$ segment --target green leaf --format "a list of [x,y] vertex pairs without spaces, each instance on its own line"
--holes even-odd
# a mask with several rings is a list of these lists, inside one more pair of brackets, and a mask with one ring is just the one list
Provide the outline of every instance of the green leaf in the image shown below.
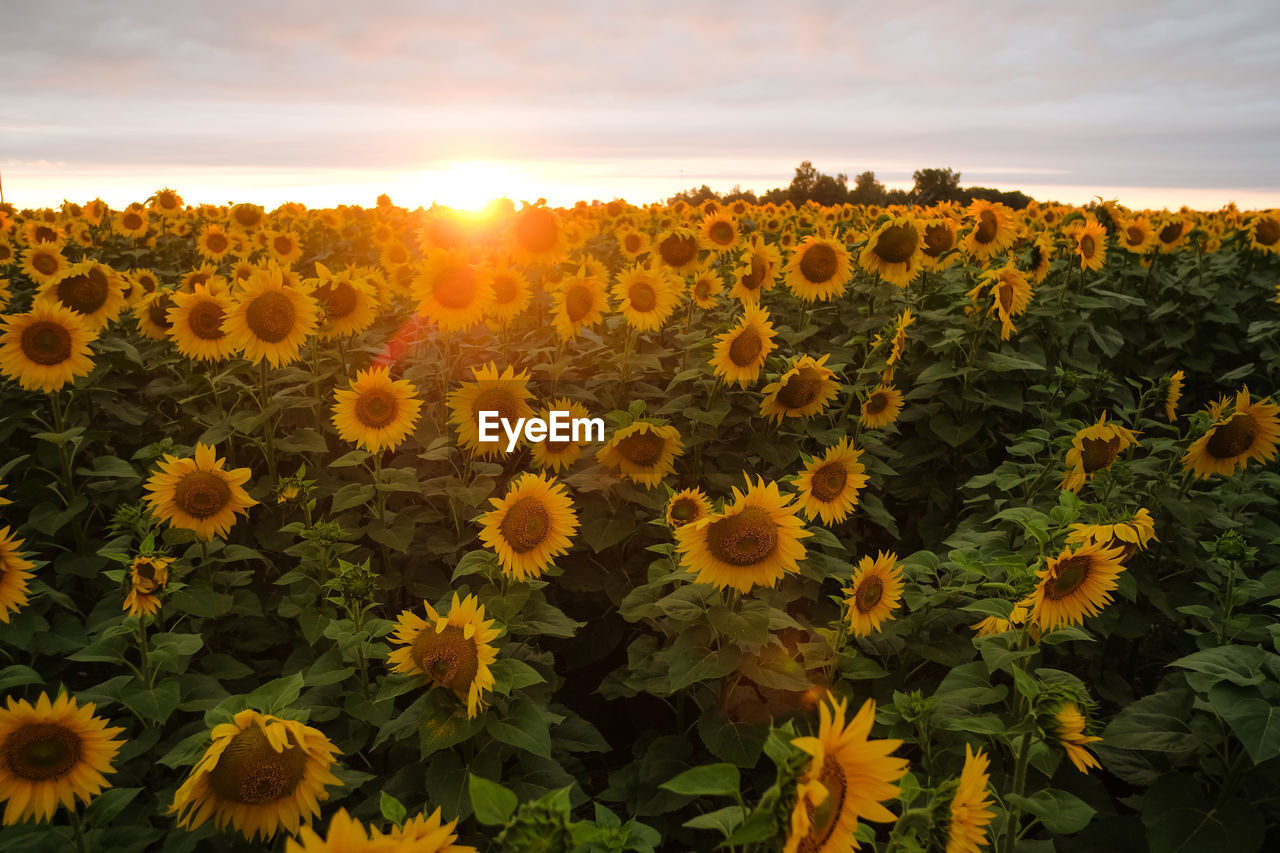
[[338,489],[333,496],[331,506],[331,512],[338,513],[350,508],[365,504],[373,498],[374,488],[372,484],[358,483],[350,483]]
[[304,675],[300,671],[291,675],[272,680],[252,691],[247,698],[248,706],[266,713],[274,713],[288,708],[298,697],[304,684]]
[[1128,705],[1120,711],[1102,733],[1103,741],[1107,746],[1120,749],[1145,750],[1174,753],[1193,752],[1201,747],[1200,737],[1192,731],[1189,723],[1196,694],[1190,689],[1179,688],[1159,692],[1142,698]]
[[1086,827],[1095,813],[1094,809],[1078,797],[1068,792],[1054,789],[1043,789],[1028,797],[1007,793],[1005,799],[1038,818],[1047,830],[1056,834],[1072,834]]
[[969,603],[960,609],[979,613],[1007,621],[1013,611],[1013,603],[1004,599],[984,599]]
[[1196,674],[1188,676],[1188,683],[1199,692],[1206,692],[1215,684],[1224,681],[1241,686],[1261,684],[1267,678],[1262,669],[1269,659],[1278,657],[1257,647],[1238,645],[1225,645],[1198,652],[1174,661],[1168,665],[1189,670]]
[[733,796],[738,793],[740,785],[740,776],[738,767],[728,763],[715,763],[692,768],[663,783],[660,787],[678,794],[692,797],[707,795]]
[[476,819],[482,824],[493,826],[504,826],[515,811],[519,803],[518,797],[514,792],[498,783],[487,780],[474,774],[468,774],[468,791]]
[[1208,698],[1214,709],[1227,723],[1248,752],[1255,765],[1280,755],[1280,710],[1272,703],[1265,700],[1256,690],[1221,683],[1216,685],[1209,691]]
[[742,807],[734,805],[722,808],[715,811],[700,815],[685,822],[684,827],[694,829],[709,829],[716,830],[727,837],[741,824],[745,816],[745,811]]
[[403,826],[407,813],[407,808],[396,798],[384,791],[380,793],[380,811],[383,818],[396,826]]
[[548,722],[533,703],[523,700],[516,700],[510,707],[504,718],[494,714],[487,718],[486,729],[495,739],[543,758],[551,758],[551,740]]

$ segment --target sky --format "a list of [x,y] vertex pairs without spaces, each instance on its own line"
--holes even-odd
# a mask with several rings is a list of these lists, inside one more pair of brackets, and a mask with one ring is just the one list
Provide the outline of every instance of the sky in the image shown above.
[[944,166],[962,172],[962,184],[1021,189],[1038,198],[1081,203],[1098,194],[1137,207],[1280,207],[1280,5],[1274,0],[1173,0],[958,0],[893,4],[861,2],[507,2],[157,2],[114,4],[5,0],[0,29],[0,176],[7,201],[24,207],[100,197],[117,207],[171,185],[189,201],[371,205],[381,191],[399,203],[477,207],[496,195],[568,205],[580,198],[655,201],[694,185],[762,190],[787,184],[802,159],[830,174],[872,171],[889,186],[909,187],[913,169]]

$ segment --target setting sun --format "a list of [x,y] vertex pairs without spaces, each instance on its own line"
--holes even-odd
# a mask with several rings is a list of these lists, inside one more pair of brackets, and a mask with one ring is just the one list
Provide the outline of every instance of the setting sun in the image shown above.
[[392,190],[393,198],[403,196],[408,203],[428,206],[434,202],[461,210],[480,211],[496,199],[506,197],[518,202],[522,200],[533,201],[546,193],[545,182],[530,170],[508,162],[475,160],[454,162],[418,173],[403,186]]

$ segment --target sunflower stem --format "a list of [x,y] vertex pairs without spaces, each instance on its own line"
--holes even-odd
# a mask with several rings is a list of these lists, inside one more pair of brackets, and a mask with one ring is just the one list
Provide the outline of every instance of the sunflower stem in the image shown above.
[[[1023,794],[1032,741],[1032,734],[1029,730],[1023,736],[1016,759],[1012,790],[1008,792],[1020,797]],[[1002,853],[1012,853],[1016,842],[1020,811],[1018,806],[1006,802],[1006,822],[1004,842],[1002,846]]]
[[73,835],[78,853],[88,853],[87,841],[85,837],[84,826],[81,818],[77,809],[73,807],[69,810],[71,824],[73,831]]
[[140,666],[144,689],[151,689],[152,675],[149,657],[148,641],[145,618],[139,614],[136,634],[138,643],[140,658]]
[[264,358],[259,363],[260,370],[259,374],[261,398],[261,405],[263,413],[263,420],[262,425],[265,445],[264,453],[268,467],[269,479],[274,484],[276,477],[276,464],[274,446],[274,423],[269,411],[271,401],[269,389],[269,370],[267,362]]

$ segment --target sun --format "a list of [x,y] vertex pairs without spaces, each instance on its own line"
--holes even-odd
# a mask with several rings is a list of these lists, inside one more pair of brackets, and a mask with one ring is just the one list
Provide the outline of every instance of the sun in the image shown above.
[[418,172],[407,191],[426,206],[433,202],[459,210],[481,213],[494,201],[501,198],[534,200],[546,194],[546,181],[529,169],[511,162],[487,160],[467,160],[442,163],[438,167]]

